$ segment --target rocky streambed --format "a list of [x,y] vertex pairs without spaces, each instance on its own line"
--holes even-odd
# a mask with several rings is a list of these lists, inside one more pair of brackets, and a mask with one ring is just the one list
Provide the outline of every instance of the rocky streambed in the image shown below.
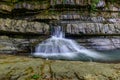
[[6,55],[1,55],[0,58],[0,80],[119,80],[120,78],[120,65],[118,62],[117,64],[113,63],[110,64],[106,63],[87,62],[75,61],[68,61],[52,60],[48,60],[37,58],[33,58],[20,56]]

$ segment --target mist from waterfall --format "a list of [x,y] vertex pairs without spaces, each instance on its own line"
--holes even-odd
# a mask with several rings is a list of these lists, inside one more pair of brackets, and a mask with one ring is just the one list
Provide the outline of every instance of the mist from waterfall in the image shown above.
[[63,34],[61,26],[55,26],[52,31],[53,31],[51,38],[48,39],[44,41],[36,46],[35,53],[34,52],[33,56],[38,57],[40,57],[50,59],[57,59],[72,60],[76,60],[91,61],[111,61],[111,57],[107,55],[91,50],[86,49],[84,46],[82,46],[75,41],[73,40],[64,38],[64,32]]

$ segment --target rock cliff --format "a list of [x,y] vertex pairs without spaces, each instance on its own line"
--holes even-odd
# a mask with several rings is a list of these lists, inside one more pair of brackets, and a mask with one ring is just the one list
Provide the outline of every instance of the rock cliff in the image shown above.
[[[14,51],[15,50],[24,50],[29,46],[30,49],[30,45],[34,47],[35,47],[37,43],[41,42],[43,40],[47,37],[49,36],[50,38],[50,31],[52,26],[55,26],[50,23],[56,24],[56,22],[62,26],[63,26],[66,36],[75,37],[76,35],[76,40],[88,48],[95,49],[102,49],[106,50],[111,49],[116,49],[120,48],[120,42],[119,44],[120,38],[120,26],[120,2],[116,0],[114,2],[106,0],[97,0],[99,1],[91,0],[41,0],[34,0],[36,1],[30,0],[27,1],[23,0],[1,0],[0,3],[0,45],[0,49],[1,51],[10,50]],[[34,51],[34,48],[32,48],[33,50],[28,49],[27,48],[28,52]],[[39,36],[38,38],[36,37],[35,39],[35,36]],[[25,41],[25,46],[24,44]]]

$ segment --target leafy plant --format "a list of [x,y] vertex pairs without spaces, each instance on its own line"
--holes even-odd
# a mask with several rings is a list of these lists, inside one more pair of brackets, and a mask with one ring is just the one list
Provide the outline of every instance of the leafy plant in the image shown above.
[[96,6],[99,2],[99,0],[92,0],[91,9],[91,11],[96,11],[96,9],[97,11]]
[[32,77],[32,79],[39,79],[41,76],[38,74],[34,74]]

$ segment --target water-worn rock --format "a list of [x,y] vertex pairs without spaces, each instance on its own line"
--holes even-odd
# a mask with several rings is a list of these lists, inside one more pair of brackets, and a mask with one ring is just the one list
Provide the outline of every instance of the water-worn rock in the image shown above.
[[69,23],[68,25],[67,23],[66,32],[66,33],[73,34],[77,34],[81,35],[82,34],[120,34],[120,26],[119,28],[120,24],[118,23],[105,24],[101,23]]
[[[0,36],[0,53],[16,53],[18,51],[24,51],[25,49],[24,48],[26,47],[22,45],[22,48],[21,45],[22,43],[28,40],[22,39],[18,39],[16,40],[12,38],[5,36]],[[23,44],[25,45],[25,43]]]
[[6,19],[0,19],[0,31],[4,31],[8,32],[6,31],[11,32],[16,32],[20,33],[18,32],[25,33],[36,33],[41,34],[39,33],[44,34],[50,33],[49,32],[49,25],[45,24],[46,23],[33,22],[29,22],[25,20],[20,20]]
[[120,49],[120,37],[105,37],[107,38],[97,37],[98,38],[94,37],[92,38],[86,38],[74,39],[82,46],[83,46],[88,49],[101,50],[109,50]]
[[97,7],[105,7],[106,4],[104,0],[100,0],[97,5]]
[[42,41],[46,39],[46,36],[42,37],[41,36],[36,38],[32,38],[31,36],[31,38],[27,37],[24,37],[22,38],[18,36],[17,38],[14,38],[6,36],[0,36],[0,53],[5,53],[14,54],[18,54],[22,52],[24,54],[22,55],[27,55],[27,53],[29,53],[34,52],[35,46]]
[[51,60],[45,60],[37,58],[20,57],[20,56],[1,55],[0,58],[0,80],[30,80],[34,79],[41,80],[45,80],[49,79],[56,80],[119,80],[120,78],[120,66],[119,62],[118,64],[110,63],[112,64],[104,63],[87,62],[75,61],[69,61]]

